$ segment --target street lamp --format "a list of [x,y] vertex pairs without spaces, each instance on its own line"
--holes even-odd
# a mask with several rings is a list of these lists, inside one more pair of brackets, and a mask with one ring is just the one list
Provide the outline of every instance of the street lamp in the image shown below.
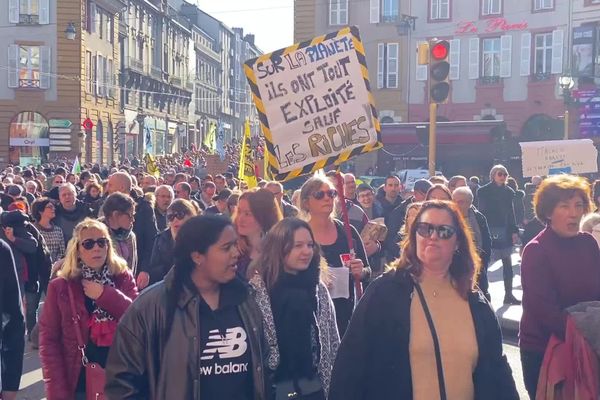
[[565,108],[564,115],[564,140],[569,140],[569,106],[572,101],[571,94],[571,90],[574,86],[575,83],[573,79],[569,74],[565,74],[559,78],[559,84],[562,89],[562,93],[564,101]]
[[75,26],[73,22],[69,22],[67,27],[65,31],[66,38],[69,40],[75,40],[76,34],[77,33],[76,30]]

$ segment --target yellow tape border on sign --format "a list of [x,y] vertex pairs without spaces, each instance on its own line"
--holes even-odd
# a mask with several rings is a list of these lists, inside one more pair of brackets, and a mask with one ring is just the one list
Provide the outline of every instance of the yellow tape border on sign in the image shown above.
[[[327,166],[340,164],[355,156],[382,148],[381,129],[371,89],[366,61],[365,51],[361,41],[359,31],[356,26],[349,26],[328,34],[316,37],[311,40],[305,41],[249,60],[244,63],[244,71],[251,89],[254,103],[258,113],[262,131],[265,137],[267,163],[270,176],[279,181],[283,182],[306,174],[313,173]],[[369,104],[371,108],[372,123],[376,130],[377,142],[357,147],[349,151],[308,164],[301,168],[285,173],[276,173],[279,169],[279,164],[275,154],[272,134],[266,112],[257,84],[257,79],[254,72],[253,66],[257,63],[281,58],[288,54],[307,47],[348,34],[351,35],[358,60],[361,65],[361,70],[368,95]]]

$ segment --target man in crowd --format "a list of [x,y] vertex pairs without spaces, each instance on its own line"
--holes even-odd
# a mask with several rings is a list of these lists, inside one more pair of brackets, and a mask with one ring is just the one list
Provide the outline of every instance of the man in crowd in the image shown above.
[[208,208],[203,212],[206,214],[226,214],[228,207],[228,200],[232,193],[231,189],[225,188],[218,193],[218,194],[213,197],[214,205]]
[[344,188],[344,194],[347,199],[353,202],[358,205],[358,202],[356,198],[356,194],[357,184],[356,179],[354,175],[350,173],[345,173],[347,174],[343,174]]
[[415,182],[413,189],[413,195],[402,202],[402,204],[387,214],[384,211],[385,223],[388,228],[388,234],[384,243],[384,247],[386,254],[387,260],[391,261],[399,256],[399,248],[398,244],[399,240],[399,232],[405,221],[406,211],[408,205],[414,202],[420,202],[425,200],[427,192],[433,185],[429,180],[421,179]]
[[216,192],[218,193],[220,192],[227,187],[226,180],[224,176],[219,174],[214,177],[214,181],[216,188]]
[[171,186],[165,185],[161,185],[156,188],[155,193],[155,204],[154,211],[157,223],[157,227],[159,232],[164,231],[167,227],[167,220],[166,216],[167,210],[170,205],[174,199],[174,192]]
[[178,199],[182,199],[190,201],[191,199],[191,186],[186,182],[180,182],[175,185],[175,197]]
[[299,211],[294,205],[290,204],[283,199],[283,188],[282,184],[276,181],[271,181],[266,184],[266,189],[272,192],[281,208],[284,218],[291,217],[298,217]]
[[69,183],[65,183],[58,188],[58,192],[59,204],[56,208],[56,216],[54,220],[54,224],[62,229],[66,247],[72,237],[73,231],[76,225],[87,217],[92,217],[92,210],[84,203],[76,198],[76,191],[75,186]]
[[388,215],[397,207],[402,203],[402,198],[400,194],[402,187],[401,181],[396,175],[391,175],[386,178],[384,187],[383,189],[385,194],[383,198],[379,199],[384,211],[384,215]]
[[140,184],[142,190],[146,191],[146,189],[153,186],[157,186],[158,182],[155,176],[148,174],[144,174],[144,176]]
[[379,202],[375,198],[375,191],[369,184],[363,183],[358,186],[357,191],[357,200],[360,206],[363,210],[367,216],[369,220],[382,217],[384,217],[383,208]]
[[214,205],[212,200],[216,193],[216,185],[211,181],[206,180],[203,184],[202,189],[198,203],[201,209],[205,210]]

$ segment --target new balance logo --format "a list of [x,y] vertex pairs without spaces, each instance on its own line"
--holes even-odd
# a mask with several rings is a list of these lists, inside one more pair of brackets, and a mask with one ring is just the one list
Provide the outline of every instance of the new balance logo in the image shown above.
[[225,337],[223,337],[218,330],[211,330],[209,333],[209,340],[202,354],[201,360],[211,360],[218,354],[219,358],[222,359],[236,358],[241,356],[247,351],[247,335],[245,331],[242,327],[228,328]]

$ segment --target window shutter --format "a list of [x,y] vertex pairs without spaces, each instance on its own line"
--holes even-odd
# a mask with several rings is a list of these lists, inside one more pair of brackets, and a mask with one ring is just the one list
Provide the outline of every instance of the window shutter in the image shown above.
[[416,65],[415,74],[415,79],[418,81],[427,81],[428,77],[428,66],[426,65],[419,65],[418,60],[418,48],[420,44],[425,43],[427,42],[423,41],[419,41],[416,43],[415,60]]
[[501,37],[500,44],[501,44],[500,61],[500,77],[504,78],[508,78],[511,76],[512,68],[512,35],[505,35]]
[[91,33],[95,33],[96,31],[96,27],[97,13],[96,4],[90,1],[89,6],[89,18],[88,16],[89,24],[89,32]]
[[9,45],[8,52],[8,59],[9,63],[8,74],[8,88],[17,88],[19,84],[19,73],[18,69],[19,65],[19,45]]
[[449,58],[450,67],[449,78],[451,80],[456,80],[460,79],[460,39],[453,39],[449,41],[450,45]]
[[563,61],[563,49],[564,31],[561,29],[557,29],[552,32],[552,55],[551,74],[558,74],[562,73]]
[[440,0],[430,0],[430,5],[429,3],[430,9],[430,19],[435,20],[440,18],[439,13],[439,1],[442,1]]
[[8,8],[9,16],[9,23],[18,24],[19,22],[19,16],[20,12],[19,7],[19,0],[9,0],[9,10]]
[[40,89],[50,89],[50,83],[51,79],[50,75],[51,71],[51,48],[48,46],[40,46]]
[[49,8],[49,0],[39,0],[39,24],[45,25],[50,23]]
[[480,58],[479,49],[479,38],[470,38],[469,41],[469,68],[468,79],[479,79],[479,62]]
[[96,90],[95,92],[96,96],[101,96],[101,89],[102,83],[101,83],[103,75],[102,68],[102,58],[99,54],[99,52],[96,56],[95,71],[95,86]]
[[520,66],[520,76],[529,76],[531,68],[531,33],[527,32],[521,34]]
[[389,43],[387,46],[387,80],[386,88],[398,88],[398,50],[399,46],[398,43]]
[[108,78],[107,82],[108,88],[108,97],[113,98],[114,98],[114,92],[115,94],[114,85],[113,60],[108,60],[108,69],[107,67],[108,72],[107,74]]
[[384,87],[384,73],[385,51],[385,44],[381,43],[378,44],[377,73],[377,88],[380,89]]
[[102,93],[104,97],[107,97],[108,95],[108,59],[105,57],[103,57],[103,66]]
[[329,0],[329,25],[337,25],[338,15],[338,1],[340,0]]
[[380,0],[370,0],[370,23],[379,23],[380,21]]

